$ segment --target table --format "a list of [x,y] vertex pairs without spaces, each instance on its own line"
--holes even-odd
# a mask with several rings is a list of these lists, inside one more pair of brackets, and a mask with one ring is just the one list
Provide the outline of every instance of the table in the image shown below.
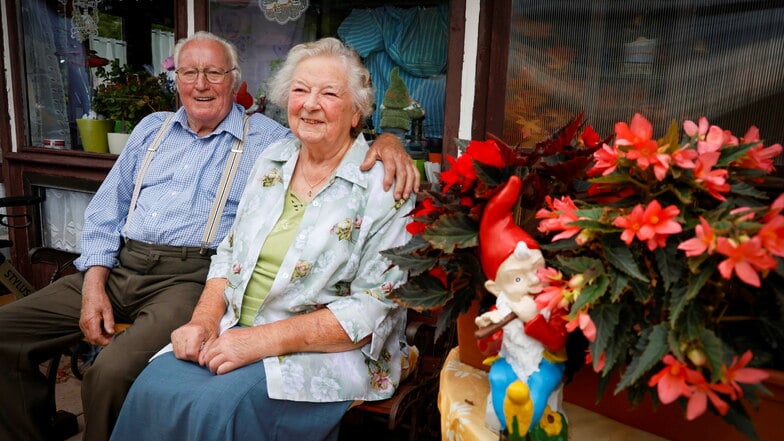
[[[443,441],[498,441],[498,435],[485,427],[484,419],[489,385],[486,372],[472,367],[459,361],[459,348],[452,348],[441,370],[438,406],[441,416],[441,432]],[[571,403],[563,402],[569,425],[569,441],[665,441],[662,438],[626,425]]]

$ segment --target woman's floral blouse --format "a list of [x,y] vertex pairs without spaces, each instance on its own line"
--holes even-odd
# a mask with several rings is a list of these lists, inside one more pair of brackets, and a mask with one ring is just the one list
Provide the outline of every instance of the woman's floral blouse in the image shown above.
[[[401,345],[404,341],[405,309],[388,299],[387,294],[396,286],[404,282],[406,275],[380,255],[380,251],[405,244],[409,238],[405,228],[414,201],[395,201],[392,192],[383,190],[383,167],[378,163],[370,172],[360,172],[359,167],[369,146],[360,136],[340,163],[335,176],[307,206],[297,234],[255,319],[256,324],[266,323],[328,307],[354,342],[372,335],[371,341],[359,350],[336,353],[299,353],[264,359],[270,398],[305,401],[379,400],[391,396],[400,379],[401,361]],[[221,323],[222,332],[237,323],[244,293],[265,238],[278,221],[298,156],[300,141],[289,139],[271,145],[256,162],[239,205],[235,223],[213,258],[208,278],[226,277],[229,283],[225,293],[227,309]]]

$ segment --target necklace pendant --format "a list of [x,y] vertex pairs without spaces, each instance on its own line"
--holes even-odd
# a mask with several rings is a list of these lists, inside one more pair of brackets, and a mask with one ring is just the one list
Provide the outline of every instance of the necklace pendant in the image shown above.
[[308,192],[308,196],[309,198],[312,197],[312,190],[309,190]]

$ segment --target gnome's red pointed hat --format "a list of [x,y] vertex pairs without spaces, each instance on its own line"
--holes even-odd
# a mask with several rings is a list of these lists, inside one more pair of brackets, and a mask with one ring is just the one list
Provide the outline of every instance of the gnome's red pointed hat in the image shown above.
[[486,277],[490,280],[494,280],[499,266],[505,260],[515,251],[518,243],[522,241],[531,249],[539,249],[538,243],[527,233],[514,222],[513,215],[513,209],[521,188],[521,179],[517,176],[512,176],[501,190],[488,201],[481,218],[479,229],[479,248],[481,264]]

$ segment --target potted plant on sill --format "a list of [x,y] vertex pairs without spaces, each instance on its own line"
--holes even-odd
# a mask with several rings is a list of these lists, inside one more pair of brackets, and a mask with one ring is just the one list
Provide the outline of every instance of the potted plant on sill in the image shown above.
[[538,274],[544,290],[535,299],[540,309],[566,311],[569,331],[588,340],[587,362],[599,376],[600,391],[616,378],[613,394],[624,393],[632,405],[647,397],[657,405],[680,402],[689,421],[710,410],[753,440],[757,438],[751,418],[767,374],[753,365],[781,369],[784,362],[780,349],[784,342],[781,327],[784,291],[784,194],[776,196],[782,185],[763,187],[772,181],[773,159],[782,152],[780,144],[766,147],[753,127],[740,139],[703,119],[671,125],[662,138],[654,139],[652,126],[642,115],[635,115],[630,123],[618,122],[613,136],[602,142],[590,127],[577,136],[582,124],[580,117],[532,149],[507,146],[499,141],[471,142],[460,159],[447,158],[453,167],[441,175],[441,189],[428,192],[416,207],[409,230],[414,236],[408,245],[386,252],[393,262],[412,272],[408,283],[392,293],[405,306],[417,308],[444,308],[444,320],[451,320],[482,294],[483,277],[476,252],[478,222],[485,202],[513,174],[523,177],[525,190],[518,204],[517,223],[540,242],[548,266]]
[[96,74],[102,81],[94,90],[92,108],[96,113],[114,121],[114,133],[126,135],[119,137],[119,150],[110,151],[118,155],[124,145],[128,135],[139,121],[152,112],[175,109],[175,93],[170,89],[168,80],[165,73],[154,76],[145,71],[138,71],[126,65],[122,66],[117,58],[110,63],[110,70],[103,66],[97,67]]

